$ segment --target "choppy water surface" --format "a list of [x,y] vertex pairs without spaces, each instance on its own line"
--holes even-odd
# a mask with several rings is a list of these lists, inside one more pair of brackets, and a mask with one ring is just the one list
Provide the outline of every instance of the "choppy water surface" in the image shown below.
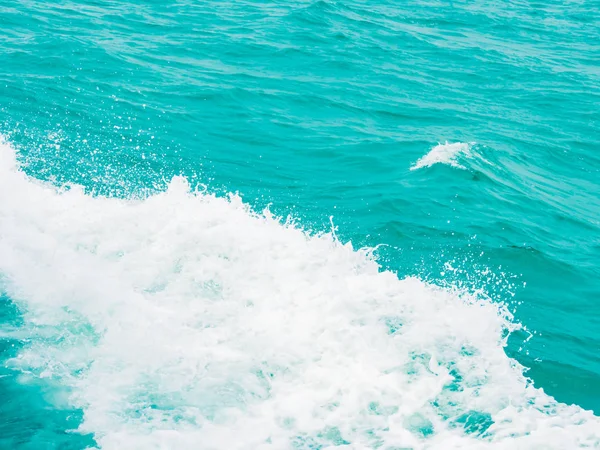
[[322,449],[342,446],[355,449],[594,448],[600,446],[600,160],[597,149],[600,132],[600,3],[588,2],[314,2],[93,2],[0,2],[0,394],[0,448],[121,449]]

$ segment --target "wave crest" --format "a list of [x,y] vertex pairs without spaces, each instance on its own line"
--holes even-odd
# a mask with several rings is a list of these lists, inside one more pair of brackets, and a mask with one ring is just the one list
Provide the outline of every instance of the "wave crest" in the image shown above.
[[452,167],[464,169],[464,167],[458,161],[459,156],[469,157],[471,149],[474,143],[460,143],[462,142],[450,143],[446,142],[446,143],[436,145],[425,155],[416,162],[411,168],[411,170],[416,170],[422,168],[429,167],[435,164],[444,164],[452,166]]

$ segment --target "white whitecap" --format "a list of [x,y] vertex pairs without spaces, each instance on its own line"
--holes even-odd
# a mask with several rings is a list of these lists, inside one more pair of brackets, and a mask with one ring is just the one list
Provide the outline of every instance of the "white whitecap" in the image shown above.
[[[506,309],[491,302],[384,271],[363,251],[342,244],[330,234],[314,236],[265,214],[255,214],[235,195],[227,199],[190,191],[184,178],[176,178],[166,192],[139,201],[87,196],[81,189],[60,190],[32,179],[18,169],[12,147],[0,143],[0,270],[6,290],[25,314],[22,332],[30,331],[33,339],[9,364],[14,368],[65,386],[70,404],[85,411],[80,431],[93,433],[102,449],[299,449],[344,447],[350,449],[398,448],[437,449],[593,448],[600,445],[600,420],[587,410],[557,402],[529,383],[520,365],[505,355],[506,330],[515,327]],[[479,417],[481,429],[464,425]]]
[[465,168],[457,161],[460,156],[469,157],[473,143],[461,143],[463,142],[447,143],[436,145],[425,155],[416,162],[411,168],[411,170],[415,170],[426,167],[429,167],[435,164],[444,164],[463,169]]

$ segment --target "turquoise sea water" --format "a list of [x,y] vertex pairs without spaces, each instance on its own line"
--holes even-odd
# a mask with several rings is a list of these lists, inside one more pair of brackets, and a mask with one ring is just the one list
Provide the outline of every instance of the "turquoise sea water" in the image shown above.
[[600,4],[596,1],[407,1],[268,1],[64,2],[0,2],[0,449],[323,449],[337,447],[360,449],[600,448]]

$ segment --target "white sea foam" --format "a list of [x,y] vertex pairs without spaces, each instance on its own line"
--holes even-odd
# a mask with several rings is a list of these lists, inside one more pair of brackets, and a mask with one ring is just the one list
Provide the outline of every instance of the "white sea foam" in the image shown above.
[[174,178],[166,192],[141,201],[89,197],[79,189],[59,190],[29,178],[17,168],[14,151],[0,143],[0,269],[6,289],[25,314],[25,328],[37,337],[9,364],[64,386],[70,403],[84,410],[81,432],[92,432],[103,449],[306,449],[310,448],[387,449],[570,449],[600,446],[600,422],[591,412],[558,403],[528,383],[519,365],[504,354],[506,329],[513,326],[506,310],[490,302],[426,284],[414,278],[400,280],[390,272],[381,272],[366,252],[338,242],[331,234],[311,236],[293,226],[282,224],[267,214],[255,215],[235,196],[225,199],[189,191],[186,179]]
[[436,145],[424,156],[417,161],[411,168],[411,170],[416,170],[421,168],[428,167],[439,163],[449,165],[453,167],[464,169],[464,167],[457,161],[460,155],[469,157],[473,143],[460,143],[462,142],[451,143],[445,142],[447,143]]

